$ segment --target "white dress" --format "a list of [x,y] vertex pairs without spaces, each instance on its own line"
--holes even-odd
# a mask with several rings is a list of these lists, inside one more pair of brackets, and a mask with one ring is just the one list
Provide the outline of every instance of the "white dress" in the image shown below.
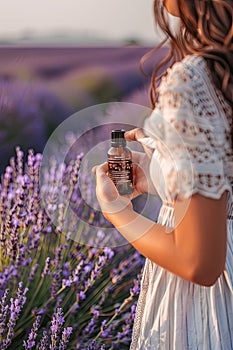
[[157,222],[167,226],[168,230],[174,226],[174,211],[173,200],[180,197],[190,198],[193,193],[199,193],[210,198],[220,198],[224,191],[228,190],[228,217],[227,228],[228,232],[226,268],[215,284],[210,287],[201,286],[183,279],[169,272],[147,259],[144,268],[141,284],[141,289],[137,305],[130,350],[229,350],[233,349],[233,191],[233,152],[231,147],[230,130],[232,123],[232,109],[223,97],[220,91],[214,87],[209,69],[204,58],[197,55],[188,55],[180,62],[175,63],[162,79],[159,89],[159,99],[155,109],[145,123],[145,131],[148,137],[144,139],[145,143],[154,148],[150,166],[150,174],[159,195],[163,202]]

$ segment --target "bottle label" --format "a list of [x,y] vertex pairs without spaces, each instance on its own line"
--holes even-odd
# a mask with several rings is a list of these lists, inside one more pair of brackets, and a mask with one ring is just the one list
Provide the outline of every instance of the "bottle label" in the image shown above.
[[109,175],[112,180],[120,193],[122,192],[129,193],[133,191],[133,174],[132,161],[129,159],[123,159],[113,160],[109,159],[108,162],[108,169]]

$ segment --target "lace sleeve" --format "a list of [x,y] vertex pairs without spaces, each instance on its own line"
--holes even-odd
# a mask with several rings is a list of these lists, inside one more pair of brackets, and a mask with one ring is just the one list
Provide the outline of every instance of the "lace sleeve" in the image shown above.
[[188,198],[195,193],[199,193],[210,198],[220,198],[221,194],[226,190],[231,191],[231,186],[227,179],[224,170],[225,135],[226,131],[223,123],[221,123],[219,116],[214,116],[212,112],[208,114],[206,107],[209,98],[208,93],[200,95],[197,90],[194,90],[193,81],[198,78],[192,75],[185,65],[180,63],[174,65],[168,72],[167,76],[162,79],[159,90],[159,99],[156,107],[149,118],[145,121],[144,129],[149,138],[144,142],[154,141],[154,150],[150,167],[150,176],[163,203],[158,218],[158,223],[170,227],[174,227],[174,206],[175,200],[181,200],[184,198]]

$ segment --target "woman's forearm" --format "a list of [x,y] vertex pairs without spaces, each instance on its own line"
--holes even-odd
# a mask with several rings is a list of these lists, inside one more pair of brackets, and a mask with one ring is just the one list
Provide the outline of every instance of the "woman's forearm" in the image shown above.
[[[108,218],[124,237],[143,255],[167,270],[189,281],[203,285],[210,286],[214,284],[225,268],[226,250],[226,207],[225,209],[226,193],[218,200],[211,200],[196,193],[192,198],[187,210],[179,225],[176,225],[175,229],[168,234],[165,227],[152,221],[135,212],[133,209],[128,206],[120,212],[108,216]],[[178,220],[181,204],[177,203],[175,216]]]
[[183,278],[196,283],[208,286],[214,284],[225,268],[226,256],[227,229],[226,227],[227,217],[226,208],[227,192],[225,191],[219,199],[215,199],[209,198],[197,193],[186,199],[181,196],[174,205],[174,214],[175,228],[168,235],[166,227],[152,221],[133,211],[131,202],[127,197],[119,196],[114,185],[106,174],[107,165],[103,164],[95,169],[97,177],[97,189],[96,193],[102,210],[105,216],[134,247],[143,255],[167,270]]
[[191,266],[183,255],[180,254],[179,247],[177,247],[174,235],[174,231],[168,234],[166,232],[166,227],[156,223],[137,213],[128,207],[122,211],[113,215],[108,215],[108,217],[112,223],[125,238],[143,255],[167,270],[178,275],[183,278],[190,280],[192,275]]

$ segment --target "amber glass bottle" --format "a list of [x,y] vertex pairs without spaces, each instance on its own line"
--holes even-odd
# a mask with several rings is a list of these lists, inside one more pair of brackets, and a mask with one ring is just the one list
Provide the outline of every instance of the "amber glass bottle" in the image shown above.
[[125,130],[112,130],[111,135],[111,147],[108,152],[108,173],[110,177],[114,183],[120,195],[132,194],[133,190],[133,177],[132,158],[132,154],[130,150],[126,145],[126,141],[124,137]]

